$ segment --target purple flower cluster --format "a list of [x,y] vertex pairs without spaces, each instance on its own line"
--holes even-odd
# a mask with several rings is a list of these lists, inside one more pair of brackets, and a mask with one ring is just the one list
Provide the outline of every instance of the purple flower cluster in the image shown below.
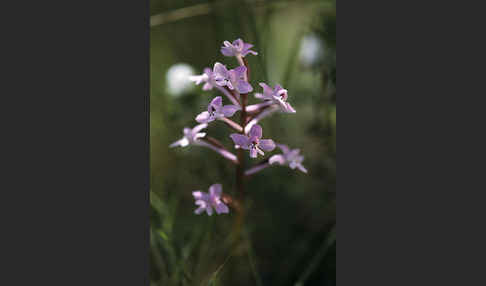
[[200,191],[195,191],[192,193],[195,200],[195,204],[199,206],[199,208],[195,210],[195,214],[199,214],[205,211],[211,217],[214,208],[217,214],[225,213],[229,213],[229,209],[224,203],[221,198],[222,194],[222,184],[212,184],[209,189],[209,193],[205,193]]
[[222,117],[231,117],[237,111],[241,109],[241,107],[236,105],[227,105],[223,106],[222,101],[222,97],[217,95],[211,102],[208,106],[208,110],[201,113],[196,117],[196,121],[200,123],[208,123]]
[[272,164],[277,163],[281,165],[288,165],[291,169],[295,169],[296,168],[305,173],[307,173],[307,169],[302,165],[303,159],[304,161],[304,156],[300,155],[300,151],[299,149],[295,149],[289,150],[291,149],[287,146],[282,144],[277,144],[277,147],[279,147],[283,153],[282,154],[274,155],[273,156],[269,158],[269,164]]
[[254,55],[258,55],[258,53],[254,51],[250,50],[253,46],[253,45],[248,43],[244,43],[242,39],[238,39],[232,42],[231,44],[229,41],[224,41],[223,44],[224,45],[221,49],[221,53],[225,56],[245,57],[248,53],[250,53]]
[[273,89],[263,82],[259,84],[263,89],[263,93],[255,93],[255,98],[275,103],[283,111],[289,113],[296,113],[295,109],[287,102],[288,95],[287,94],[287,90],[282,88],[278,83]]
[[226,86],[231,90],[236,90],[240,93],[246,94],[253,90],[252,86],[245,80],[245,75],[248,69],[244,66],[239,66],[235,69],[227,70],[226,66],[222,65],[223,64],[217,62],[214,66],[214,71],[213,69],[215,83],[222,87]]
[[[232,104],[223,105],[223,96],[215,96],[209,103],[206,110],[197,115],[195,119],[200,124],[192,128],[184,128],[182,138],[170,145],[170,147],[194,145],[209,148],[240,167],[244,164],[242,150],[249,150],[249,158],[256,158],[260,155],[265,157],[265,152],[272,152],[277,145],[283,153],[271,156],[262,163],[258,164],[241,174],[249,176],[274,164],[285,165],[291,168],[307,173],[306,168],[302,165],[303,159],[299,149],[290,150],[286,145],[274,143],[273,139],[262,139],[263,133],[262,127],[258,125],[259,121],[277,111],[288,113],[296,113],[295,109],[288,103],[288,91],[277,83],[273,88],[265,83],[259,83],[264,93],[255,93],[253,97],[263,101],[252,105],[247,105],[247,95],[254,90],[248,79],[249,66],[243,58],[250,54],[257,55],[259,54],[250,49],[254,46],[239,39],[231,42],[224,41],[220,51],[224,56],[235,57],[239,65],[233,69],[229,69],[221,63],[215,62],[213,69],[205,68],[203,74],[188,78],[198,85],[204,83],[202,89],[207,91],[215,89],[222,93]],[[196,215],[205,212],[210,216],[214,212],[221,214],[229,213],[229,207],[233,207],[231,198],[228,205],[223,201],[222,184],[213,184],[207,193],[196,191],[192,193],[198,208],[194,211]],[[234,144],[234,148],[238,150],[238,156],[235,155],[216,139],[208,136],[200,130],[207,128],[210,122],[222,121],[235,131],[230,136]],[[240,110],[240,124],[230,119]]]
[[234,133],[230,135],[230,136],[235,144],[235,148],[241,148],[250,151],[250,158],[257,158],[257,153],[263,156],[264,154],[262,150],[269,152],[275,148],[275,144],[272,139],[261,139],[262,135],[262,128],[258,125],[254,125],[250,130],[249,134],[247,135],[238,134]]

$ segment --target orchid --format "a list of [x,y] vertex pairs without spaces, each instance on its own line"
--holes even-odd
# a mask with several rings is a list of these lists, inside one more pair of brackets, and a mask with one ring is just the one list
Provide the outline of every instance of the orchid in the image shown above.
[[295,109],[287,102],[288,95],[288,91],[277,84],[273,89],[265,83],[258,84],[263,88],[263,93],[255,93],[254,97],[258,99],[270,101],[278,105],[282,111],[289,113],[296,113]]
[[[236,192],[242,195],[245,191],[244,177],[252,175],[275,164],[287,165],[292,169],[296,168],[305,173],[307,172],[302,163],[304,157],[299,154],[299,149],[290,150],[286,145],[277,144],[271,139],[262,139],[262,128],[258,123],[263,119],[278,111],[289,113],[296,113],[295,109],[287,102],[288,92],[277,84],[273,89],[264,83],[260,83],[264,93],[256,93],[254,97],[264,101],[248,106],[248,94],[254,90],[249,81],[249,69],[248,62],[242,58],[249,54],[258,55],[251,49],[253,45],[245,43],[240,38],[231,43],[225,40],[221,52],[224,56],[235,56],[239,65],[233,69],[228,70],[226,66],[218,62],[215,63],[213,69],[205,68],[203,74],[188,77],[197,85],[204,83],[202,90],[215,90],[225,95],[232,104],[224,106],[222,96],[215,96],[208,105],[206,110],[196,116],[195,120],[200,124],[192,128],[184,128],[184,134],[183,138],[171,144],[170,147],[194,145],[209,148],[236,165]],[[194,212],[199,215],[204,212],[211,216],[214,211],[218,214],[229,213],[229,207],[241,212],[241,205],[238,200],[227,194],[223,196],[221,184],[213,184],[207,193],[195,190],[192,194],[198,207]],[[230,135],[238,154],[231,153],[220,141],[199,131],[207,127],[209,123],[216,120],[224,121],[228,127],[236,131]],[[271,156],[245,170],[244,150],[249,150],[250,158],[256,158],[274,150],[276,146],[284,153]],[[236,122],[230,119],[237,111],[241,111],[239,120]]]
[[212,100],[208,106],[207,111],[202,112],[196,117],[196,121],[200,123],[208,123],[217,119],[225,117],[229,117],[233,116],[235,112],[241,109],[241,107],[236,105],[227,105],[223,106],[222,101],[222,96],[217,96]]
[[299,155],[300,151],[299,149],[293,149],[291,150],[288,146],[281,144],[277,144],[277,148],[278,147],[282,150],[283,154],[273,155],[269,160],[269,164],[272,164],[277,163],[281,165],[288,165],[291,169],[295,169],[296,168],[305,173],[307,173],[307,170],[302,164],[304,157],[305,156]]
[[264,155],[264,151],[268,151],[266,152],[272,151],[275,147],[275,143],[270,139],[261,139],[262,135],[262,129],[260,125],[254,125],[249,132],[249,136],[235,133],[230,135],[234,143],[236,148],[241,148],[246,150],[250,150],[250,158],[256,158],[257,154]]
[[225,56],[229,56],[244,57],[249,53],[253,54],[254,55],[258,55],[258,53],[252,50],[250,50],[253,46],[254,45],[248,43],[244,43],[242,39],[238,39],[232,42],[231,44],[228,40],[223,42],[224,46],[222,47],[221,48],[221,53]]
[[202,89],[205,90],[211,90],[214,88],[218,89],[221,92],[235,105],[239,105],[239,103],[237,99],[227,90],[223,87],[219,86],[215,81],[214,73],[211,68],[204,68],[204,73],[200,75],[190,76],[189,77],[189,81],[194,81],[196,85],[198,85],[204,82],[206,84],[204,84]]
[[207,124],[200,124],[192,128],[187,128],[187,127],[183,129],[183,134],[184,134],[183,138],[169,145],[169,147],[176,147],[178,146],[183,147],[187,146],[191,144],[195,144],[199,143],[199,139],[205,137],[206,133],[202,132],[198,132],[200,131],[208,126]]
[[199,191],[195,191],[192,193],[195,200],[195,204],[199,206],[193,213],[200,215],[204,210],[210,217],[213,212],[213,207],[217,214],[229,213],[229,209],[223,202],[221,198],[222,196],[222,184],[214,184],[209,187],[209,193]]
[[211,90],[216,84],[214,80],[214,76],[213,71],[209,68],[205,68],[203,74],[189,77],[189,80],[194,81],[197,86],[203,82],[206,84],[204,84],[202,89],[205,90]]
[[231,91],[236,89],[239,93],[246,94],[253,90],[252,86],[245,80],[245,77],[247,69],[245,66],[239,66],[235,69],[227,70],[226,66],[218,62],[216,62],[213,70],[215,83],[220,86],[227,86]]

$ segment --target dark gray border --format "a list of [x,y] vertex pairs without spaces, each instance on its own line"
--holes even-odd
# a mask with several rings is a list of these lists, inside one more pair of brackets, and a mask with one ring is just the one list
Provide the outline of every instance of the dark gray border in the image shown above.
[[483,98],[484,45],[480,37],[485,27],[481,7],[465,2],[459,3],[431,1],[361,1],[345,2],[339,3],[339,134],[338,138],[339,154],[339,234],[338,279],[341,285],[484,285],[484,197],[484,118],[484,105],[478,101]]
[[3,123],[2,136],[1,225],[1,263],[6,266],[0,277],[0,285],[130,285],[148,285],[149,219],[149,0],[115,1],[100,1],[88,0],[79,2],[51,1],[22,1],[18,6],[3,10],[6,15],[2,18],[10,24],[2,39],[2,67],[4,76],[1,87]]

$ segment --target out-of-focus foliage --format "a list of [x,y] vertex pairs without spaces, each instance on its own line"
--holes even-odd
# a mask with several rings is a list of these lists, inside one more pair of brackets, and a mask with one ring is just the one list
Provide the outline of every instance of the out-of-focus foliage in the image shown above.
[[[335,1],[243,1],[151,0],[150,60],[151,72],[150,90],[151,198],[151,234],[150,269],[151,285],[335,285],[336,219],[336,15]],[[246,205],[248,209],[240,239],[235,240],[235,213],[211,217],[193,214],[195,207],[191,192],[195,190],[206,191],[212,183],[223,183],[223,191],[231,194],[235,192],[235,166],[210,150],[191,146],[185,148],[169,149],[168,145],[182,137],[182,128],[196,125],[195,116],[205,108],[218,91],[202,91],[200,86],[186,86],[183,80],[175,84],[179,89],[168,88],[167,73],[173,65],[184,63],[192,67],[197,74],[218,60],[230,67],[238,65],[234,58],[223,57],[219,51],[224,40],[232,41],[239,37],[253,44],[260,55],[247,57],[251,70],[251,83],[256,91],[262,92],[257,83],[282,84],[289,92],[289,101],[296,110],[296,114],[277,114],[263,121],[264,136],[300,149],[305,158],[304,165],[309,171],[307,175],[286,167],[274,166],[256,174],[247,181]],[[206,131],[232,150],[230,132],[223,123],[214,121]],[[258,102],[250,95],[250,104]],[[247,159],[247,165],[256,162]]]

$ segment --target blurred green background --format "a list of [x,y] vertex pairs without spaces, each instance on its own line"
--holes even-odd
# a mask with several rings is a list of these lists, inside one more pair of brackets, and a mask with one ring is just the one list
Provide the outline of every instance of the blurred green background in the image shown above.
[[[335,1],[211,1],[151,0],[150,64],[151,225],[150,273],[151,285],[336,285],[336,22]],[[204,110],[217,91],[202,91],[201,87],[187,81],[187,75],[201,74],[204,67],[212,67],[217,60],[231,68],[237,67],[236,59],[222,56],[219,50],[224,40],[232,41],[238,38],[253,44],[259,55],[246,57],[251,68],[251,83],[256,92],[261,92],[258,82],[265,82],[272,86],[279,83],[290,92],[288,100],[298,112],[294,114],[277,114],[262,121],[264,137],[300,149],[305,158],[303,164],[309,171],[308,175],[281,165],[268,168],[254,175],[247,181],[245,203],[247,213],[240,237],[234,238],[235,212],[225,215],[194,215],[195,207],[191,192],[197,190],[207,191],[211,184],[222,183],[224,193],[235,194],[235,166],[209,149],[194,146],[170,149],[168,145],[182,137],[182,128],[196,126],[195,116]],[[209,135],[218,139],[233,152],[229,129],[221,122],[214,122],[206,129]],[[249,104],[259,102],[250,95]],[[247,159],[247,165],[261,161]]]

